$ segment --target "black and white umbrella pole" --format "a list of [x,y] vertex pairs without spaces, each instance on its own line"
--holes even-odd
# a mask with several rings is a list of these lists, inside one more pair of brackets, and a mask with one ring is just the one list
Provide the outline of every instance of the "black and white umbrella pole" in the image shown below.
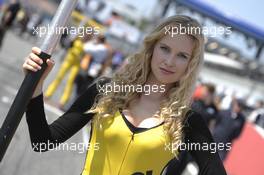
[[25,77],[12,104],[0,130],[0,162],[1,162],[11,141],[20,122],[28,104],[39,81],[45,70],[47,66],[46,59],[50,58],[56,46],[60,39],[61,33],[55,28],[61,27],[65,27],[68,20],[76,4],[77,0],[62,0],[55,15],[52,20],[50,27],[53,30],[48,30],[42,43],[40,47],[42,52],[39,56],[43,60],[44,64],[42,64],[42,69],[36,72],[29,72]]

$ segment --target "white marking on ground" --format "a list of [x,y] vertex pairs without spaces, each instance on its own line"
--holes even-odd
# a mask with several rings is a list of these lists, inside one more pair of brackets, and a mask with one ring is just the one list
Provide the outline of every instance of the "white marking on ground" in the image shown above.
[[6,85],[3,87],[4,89],[5,90],[13,95],[16,95],[18,90],[17,90],[14,88],[10,86]]
[[11,102],[11,99],[10,98],[6,96],[2,96],[1,99],[2,102],[8,104],[12,103]]

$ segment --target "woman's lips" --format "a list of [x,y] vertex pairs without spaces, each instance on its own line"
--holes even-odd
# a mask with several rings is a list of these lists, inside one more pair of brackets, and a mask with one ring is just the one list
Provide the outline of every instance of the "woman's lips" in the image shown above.
[[161,72],[168,75],[169,74],[173,74],[174,72],[168,70],[160,67]]

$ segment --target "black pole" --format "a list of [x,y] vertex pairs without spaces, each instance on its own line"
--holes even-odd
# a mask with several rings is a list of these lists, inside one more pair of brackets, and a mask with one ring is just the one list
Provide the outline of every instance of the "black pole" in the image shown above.
[[260,44],[257,50],[255,57],[256,60],[259,61],[261,54],[264,46],[263,42],[262,44]]
[[166,3],[163,8],[161,16],[164,17],[166,14],[172,2],[172,0],[167,0]]
[[42,69],[36,72],[29,72],[25,77],[12,104],[6,117],[2,125],[0,132],[0,162],[1,162],[11,141],[20,122],[28,104],[39,81],[44,72],[47,67],[46,60],[50,57],[58,42],[61,36],[61,32],[55,29],[59,27],[64,27],[69,19],[70,15],[76,4],[77,0],[63,0],[60,4],[58,9],[52,21],[50,29],[53,29],[48,31],[40,48],[42,51],[39,57],[43,60],[44,64],[42,64]]

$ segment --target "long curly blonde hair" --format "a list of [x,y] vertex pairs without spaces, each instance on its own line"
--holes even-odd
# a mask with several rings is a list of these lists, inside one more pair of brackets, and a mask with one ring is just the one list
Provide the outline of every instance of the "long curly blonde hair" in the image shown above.
[[[162,101],[160,107],[159,115],[164,121],[164,131],[170,139],[170,143],[175,146],[179,145],[182,141],[184,137],[183,129],[187,111],[190,109],[190,104],[191,98],[199,71],[200,68],[203,62],[204,44],[204,37],[202,33],[200,24],[195,20],[187,16],[178,15],[167,18],[163,21],[148,35],[144,39],[143,45],[141,50],[128,58],[128,63],[122,68],[113,74],[110,84],[115,83],[115,84],[141,85],[143,86],[146,82],[151,70],[151,60],[154,48],[156,43],[167,34],[171,34],[176,27],[179,29],[185,27],[193,28],[196,32],[187,33],[193,38],[194,44],[194,49],[185,74],[181,78],[169,91],[168,98]],[[105,94],[103,93],[99,93],[92,107],[88,112],[94,113],[98,114],[96,120],[98,121],[104,117],[112,117],[117,110],[126,108],[132,100],[140,95],[140,93],[134,92],[117,92],[112,91]],[[178,149],[174,149],[173,153],[178,157]]]

